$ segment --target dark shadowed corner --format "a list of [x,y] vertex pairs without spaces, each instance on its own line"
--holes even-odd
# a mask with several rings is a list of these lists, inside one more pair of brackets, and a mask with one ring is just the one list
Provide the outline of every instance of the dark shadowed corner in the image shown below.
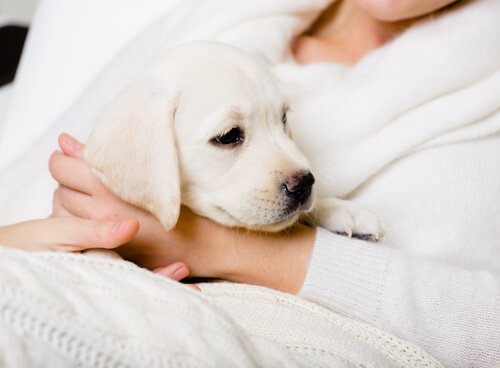
[[7,25],[0,28],[0,86],[2,86],[13,81],[21,55],[24,44],[28,31],[28,27],[13,25]]

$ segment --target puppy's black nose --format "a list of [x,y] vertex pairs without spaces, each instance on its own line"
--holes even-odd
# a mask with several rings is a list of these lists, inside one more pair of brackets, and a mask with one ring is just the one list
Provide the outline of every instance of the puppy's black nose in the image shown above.
[[296,174],[287,179],[283,184],[285,191],[286,195],[294,199],[300,203],[300,204],[304,204],[309,198],[311,194],[313,183],[314,185],[315,180],[314,176],[308,171],[304,171]]

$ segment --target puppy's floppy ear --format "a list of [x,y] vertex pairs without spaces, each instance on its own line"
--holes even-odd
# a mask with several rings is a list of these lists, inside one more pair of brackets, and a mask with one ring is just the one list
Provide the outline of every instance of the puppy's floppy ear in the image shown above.
[[122,199],[146,210],[155,215],[167,230],[175,226],[178,219],[180,208],[180,180],[174,130],[174,120],[178,97],[177,93],[171,89],[162,88],[143,80],[131,85],[111,103],[102,115],[88,140],[85,152],[85,160],[96,172],[107,188]]

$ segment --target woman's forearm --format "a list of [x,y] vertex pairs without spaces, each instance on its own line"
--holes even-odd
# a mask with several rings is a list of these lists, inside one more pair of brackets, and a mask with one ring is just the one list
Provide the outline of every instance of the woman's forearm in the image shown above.
[[[302,224],[298,224],[287,231],[273,234],[254,232],[242,229],[228,229],[212,234],[217,234],[217,238],[206,250],[206,262],[203,262],[209,267],[199,272],[207,272],[207,276],[216,276],[227,280],[258,285],[292,293],[298,293],[303,283],[307,270],[315,238],[315,230]],[[192,262],[187,264],[199,264],[199,262]]]
[[[66,212],[78,217],[86,217],[100,220],[114,218],[134,218],[140,222],[140,228],[135,239],[116,250],[124,257],[147,269],[155,269],[180,261],[187,263],[191,269],[190,276],[197,277],[216,277],[233,281],[261,285],[288,292],[297,293],[304,280],[315,238],[315,230],[299,224],[284,232],[272,234],[255,232],[242,229],[227,228],[208,219],[195,214],[187,208],[182,207],[178,221],[174,229],[167,232],[157,220],[150,214],[122,201],[108,191],[82,160],[84,146],[69,135],[61,135],[59,143],[65,154],[57,153],[52,156],[50,163],[51,173],[62,186],[55,194],[55,203],[59,204],[55,210],[62,209]],[[72,177],[79,177],[79,181],[75,182]]]

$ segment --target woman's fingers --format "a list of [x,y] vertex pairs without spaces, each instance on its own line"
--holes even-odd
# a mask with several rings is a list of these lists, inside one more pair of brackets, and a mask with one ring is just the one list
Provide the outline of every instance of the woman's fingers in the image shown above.
[[85,146],[70,135],[66,133],[62,133],[59,137],[58,142],[60,147],[65,155],[79,159],[83,159],[84,155],[84,150]]
[[81,192],[94,195],[105,188],[85,162],[80,159],[67,156],[61,152],[57,151],[51,155],[49,162],[49,169],[54,179],[62,185]]
[[84,153],[84,145],[79,142],[67,133],[64,133],[59,136],[59,145],[63,152],[56,151],[51,156],[49,162],[49,168],[54,179],[64,186],[88,194],[94,194],[105,188],[83,159]]
[[83,219],[75,217],[64,217],[60,218],[51,218],[40,220],[34,220],[0,228],[0,243],[27,250],[38,251],[48,250],[65,251],[69,252],[97,248],[113,249],[131,240],[137,233],[139,228],[139,224],[136,220],[114,221],[96,221]]
[[72,215],[62,204],[60,200],[60,195],[59,197],[58,192],[57,190],[53,192],[52,205],[52,212],[50,217],[63,217],[72,216]]
[[54,193],[54,204],[53,211],[57,210],[56,209],[55,205],[59,206],[58,211],[64,215],[65,212],[70,214],[70,215],[86,219],[91,219],[104,220],[93,215],[96,210],[95,202],[92,196],[86,194],[63,186],[60,186]]
[[116,221],[99,221],[89,220],[73,217],[65,217],[63,218],[53,218],[46,220],[40,220],[40,228],[34,230],[38,230],[39,238],[39,243],[46,244],[54,250],[65,251],[79,251],[87,249],[100,248],[113,249],[131,240],[136,234],[139,228],[139,224],[136,220]]
[[185,278],[189,275],[189,270],[186,264],[182,262],[176,262],[167,266],[154,269],[153,272],[177,281],[179,281]]
[[[183,262],[176,262],[165,267],[160,267],[153,270],[154,273],[164,276],[171,279],[175,281],[180,281],[188,276],[190,271],[187,265]],[[196,284],[184,284],[196,291],[202,291]]]

